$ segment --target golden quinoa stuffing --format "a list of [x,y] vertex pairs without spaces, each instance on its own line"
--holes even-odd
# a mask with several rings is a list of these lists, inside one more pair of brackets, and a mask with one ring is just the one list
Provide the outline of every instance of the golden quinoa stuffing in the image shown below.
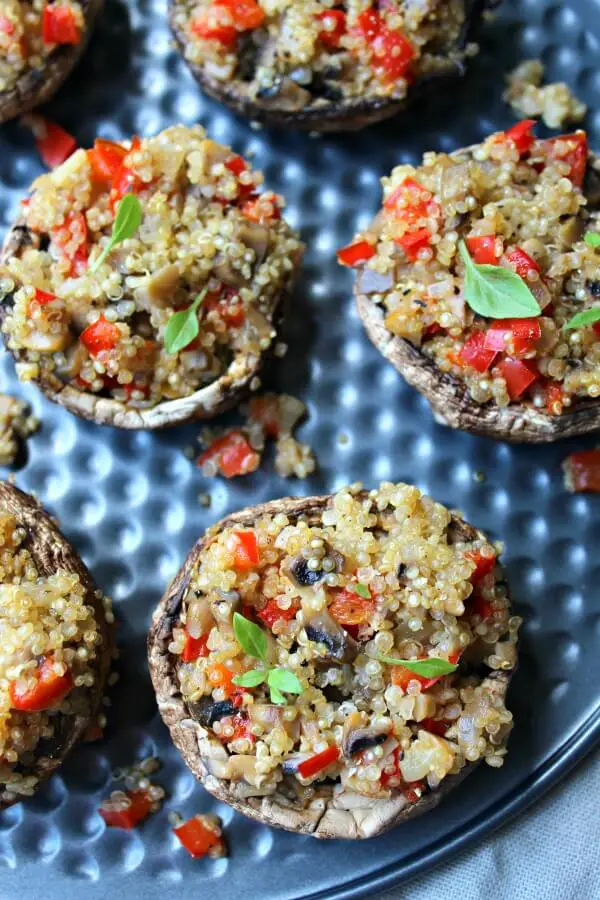
[[12,514],[0,510],[0,783],[3,787],[0,800],[10,802],[17,795],[31,795],[38,783],[35,776],[21,774],[20,767],[30,765],[41,742],[52,740],[62,716],[89,715],[89,692],[95,682],[93,663],[102,638],[92,609],[85,601],[85,590],[78,575],[61,570],[48,577],[41,577],[25,544],[26,533]]
[[[294,517],[281,512],[258,517],[251,527],[232,526],[210,532],[193,573],[168,650],[179,659],[177,670],[180,689],[191,712],[210,737],[209,772],[215,777],[243,784],[247,796],[286,792],[308,806],[324,777],[338,782],[338,788],[379,800],[401,790],[412,803],[469,763],[484,759],[492,766],[501,766],[513,717],[489,685],[515,666],[519,619],[511,615],[507,589],[493,548],[482,534],[409,485],[385,483],[367,494],[358,484],[340,491],[325,506]],[[431,665],[431,659],[443,667],[439,674],[407,668]],[[482,667],[492,676],[484,681]]]
[[507,88],[504,94],[504,99],[512,108],[517,115],[540,117],[549,128],[565,128],[568,124],[582,122],[588,109],[572,92],[567,84],[563,82],[552,83],[542,86],[544,67],[540,60],[533,59],[522,61],[507,77]]
[[26,71],[43,69],[50,55],[59,47],[67,45],[73,46],[80,43],[85,22],[81,3],[73,0],[56,0],[52,2],[45,0],[1,0],[0,5],[0,94],[14,88],[17,81]]
[[[437,71],[448,63],[442,48],[456,44],[464,24],[464,4],[458,0],[424,0],[420,2],[390,2],[374,5],[368,0],[351,0],[343,4],[328,0],[248,0],[243,5],[228,0],[174,0],[173,23],[178,34],[185,35],[185,55],[191,65],[201,67],[208,77],[221,82],[231,82],[256,103],[291,110],[300,110],[310,105],[324,106],[348,99],[365,97],[404,99],[413,81]],[[457,62],[462,53],[453,52]]]
[[[384,206],[371,225],[337,254],[341,263],[358,269],[356,292],[369,297],[384,310],[387,330],[418,347],[443,372],[463,381],[474,401],[506,407],[512,402],[531,403],[557,416],[580,399],[600,397],[600,325],[564,328],[577,313],[597,306],[600,293],[600,258],[588,233],[596,231],[599,175],[596,158],[589,156],[587,138],[583,131],[550,139],[537,139],[532,131],[533,122],[526,120],[503,132],[493,134],[481,144],[452,153],[425,153],[421,166],[399,165],[383,180]],[[539,314],[525,313],[526,318],[502,318],[501,299],[496,319],[476,314],[465,297],[465,254],[482,267],[501,266],[516,274],[529,288],[531,302]]]
[[[27,239],[18,254],[12,255],[0,271],[0,292],[8,309],[3,328],[9,348],[19,356],[18,371],[22,379],[41,379],[59,391],[66,383],[77,390],[107,396],[141,409],[188,396],[229,372],[232,376],[270,347],[275,337],[273,315],[282,294],[289,286],[301,255],[302,245],[281,217],[282,199],[270,192],[258,193],[263,177],[230,149],[208,139],[203,127],[172,126],[153,138],[135,138],[125,146],[98,139],[91,151],[78,150],[60,167],[36,180],[22,210]],[[125,202],[138,205],[142,221],[128,238],[115,244],[104,258],[117,213]],[[195,333],[176,346],[166,332],[173,315],[186,309],[196,321]]]
[[0,465],[11,465],[15,461],[23,441],[38,430],[40,426],[40,422],[35,416],[31,415],[27,404],[18,398],[5,394],[0,393]]

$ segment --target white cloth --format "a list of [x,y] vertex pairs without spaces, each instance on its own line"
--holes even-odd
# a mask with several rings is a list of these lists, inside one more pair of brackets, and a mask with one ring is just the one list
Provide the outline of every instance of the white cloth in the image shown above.
[[[591,756],[537,805],[477,846],[472,847],[456,859],[417,878],[401,887],[381,895],[376,900],[600,900],[600,751]],[[468,791],[468,779],[460,789]]]

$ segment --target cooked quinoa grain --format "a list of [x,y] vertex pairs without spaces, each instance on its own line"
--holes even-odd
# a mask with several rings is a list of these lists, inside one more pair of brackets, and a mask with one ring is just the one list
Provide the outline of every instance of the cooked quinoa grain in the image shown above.
[[[519,619],[511,615],[507,589],[493,548],[482,534],[409,485],[385,483],[368,494],[358,485],[342,490],[327,501],[300,501],[304,514],[276,512],[216,527],[208,533],[187,581],[179,617],[168,646],[181,692],[191,714],[204,728],[203,756],[210,775],[234,785],[236,798],[276,794],[305,809],[323,796],[323,779],[337,783],[335,789],[375,800],[403,793],[411,805],[469,764],[484,759],[492,766],[501,766],[513,718],[491,686],[494,674],[508,673],[515,665]],[[296,677],[300,693],[284,687],[279,700],[264,681],[251,688],[235,684],[242,674],[257,669],[266,677],[274,668]],[[233,616],[237,613],[260,628],[267,652],[258,660],[242,645]],[[458,667],[448,675],[426,677],[385,659],[416,661],[435,657]]]
[[[493,134],[483,144],[452,153],[426,153],[421,166],[400,165],[384,181],[384,206],[370,227],[337,254],[341,263],[358,268],[356,294],[368,297],[384,311],[386,330],[414,344],[443,373],[463,382],[475,403],[505,407],[512,403],[529,404],[557,417],[582,399],[600,397],[600,340],[597,325],[565,330],[564,326],[577,313],[597,305],[600,292],[600,256],[584,239],[585,232],[597,230],[598,171],[583,131],[546,140],[536,139],[528,120],[505,132]],[[474,263],[504,266],[523,278],[539,307],[539,317],[490,319],[475,314],[464,298],[464,264],[457,249],[462,239]]]
[[[281,217],[282,199],[269,192],[258,193],[263,177],[230,149],[208,139],[202,127],[173,126],[155,137],[120,145],[98,139],[91,151],[79,150],[56,170],[37,179],[23,208],[23,221],[12,234],[18,252],[4,251],[5,264],[0,271],[0,291],[4,299],[4,331],[8,347],[17,355],[20,378],[40,380],[55,395],[65,389],[115,400],[133,409],[147,410],[165,401],[185,398],[227,376],[227,384],[250,376],[276,337],[275,310],[289,287],[301,255],[301,243]],[[108,242],[121,201],[132,192],[141,204],[141,224],[129,238],[117,244],[99,266],[94,267]],[[200,294],[197,336],[175,352],[165,338],[171,316],[186,309]]]
[[15,461],[23,441],[38,430],[40,426],[39,420],[31,414],[26,403],[18,398],[5,394],[0,393],[0,465],[11,465]]
[[504,100],[509,103],[517,115],[540,117],[549,128],[565,128],[568,124],[582,122],[588,109],[572,92],[567,84],[563,82],[552,83],[542,86],[544,67],[541,60],[524,60],[507,77],[507,88],[504,94]]

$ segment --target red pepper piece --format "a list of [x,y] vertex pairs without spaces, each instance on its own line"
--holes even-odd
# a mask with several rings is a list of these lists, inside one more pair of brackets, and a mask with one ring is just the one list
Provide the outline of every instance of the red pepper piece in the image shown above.
[[422,249],[430,247],[431,243],[431,234],[427,228],[422,228],[408,233],[399,238],[394,241],[401,246],[409,260],[413,262],[419,258],[419,253]]
[[57,674],[54,668],[55,661],[53,656],[46,656],[39,668],[36,675],[36,682],[33,687],[23,692],[18,689],[18,682],[12,682],[9,689],[10,700],[12,709],[26,711],[42,711],[54,706],[70,692],[74,684],[72,675],[68,669],[61,675]]
[[361,240],[338,250],[337,255],[338,260],[343,266],[354,267],[360,265],[373,257],[376,253],[376,248],[367,241]]
[[193,817],[172,830],[182,845],[194,859],[199,859],[207,855],[211,850],[215,850],[220,847],[224,849],[224,845],[221,835],[207,826],[203,820],[204,817],[199,815]]
[[470,255],[476,264],[498,265],[499,256],[496,250],[496,235],[485,235],[483,236],[466,237],[466,244]]
[[58,297],[50,293],[36,288],[35,291],[34,301],[40,305],[45,305],[59,299]]
[[15,32],[15,26],[11,20],[7,16],[0,14],[0,32],[9,36],[13,35]]
[[484,345],[487,350],[499,352],[506,352],[512,356],[519,357],[534,352],[536,343],[541,337],[541,328],[538,318],[522,318],[518,319],[496,319],[486,332]]
[[478,616],[483,620],[490,618],[494,615],[495,609],[491,602],[485,599],[479,592],[475,592],[472,598],[472,602],[471,607],[473,614]]
[[290,607],[284,610],[279,607],[275,599],[271,599],[267,603],[261,610],[257,612],[257,616],[272,630],[274,623],[281,620],[288,621],[294,619],[300,607],[299,603],[296,600],[291,603]]
[[109,799],[104,801],[97,811],[104,820],[107,826],[131,830],[140,822],[149,815],[152,810],[152,802],[146,791],[128,791],[127,796],[130,805],[121,805],[116,801]]
[[302,778],[307,779],[311,778],[328,768],[340,758],[340,751],[335,745],[331,745],[325,750],[311,757],[298,765],[298,773]]
[[95,322],[91,324],[84,330],[80,336],[80,341],[92,356],[95,356],[102,352],[114,349],[120,339],[121,334],[119,329],[115,324],[110,323],[102,314]]
[[572,453],[567,456],[563,463],[567,484],[570,490],[577,492],[600,492],[600,449],[592,449]]
[[265,19],[265,13],[261,6],[254,0],[215,0],[213,5],[225,9],[230,13],[233,23],[238,30],[242,31],[253,30],[261,26]]
[[420,675],[403,666],[392,666],[391,677],[392,683],[406,691],[410,682],[415,681],[419,682],[423,691],[434,685],[443,676],[438,676],[433,678],[429,678]]
[[318,34],[318,39],[328,47],[335,48],[339,47],[341,37],[346,33],[346,14],[341,10],[335,8],[330,10],[326,10],[316,15],[317,20],[322,23],[323,28]]
[[496,565],[497,559],[495,555],[484,555],[478,551],[468,551],[464,556],[474,562],[476,567],[470,577],[470,580],[474,585],[491,572],[493,572]]
[[460,365],[466,366],[472,368],[481,373],[488,371],[497,356],[496,352],[485,347],[485,334],[481,331],[475,331],[469,337],[458,354],[457,360]]
[[520,360],[507,357],[498,363],[496,369],[506,382],[509,396],[511,400],[516,400],[534,383],[540,378],[539,373],[533,360]]
[[535,136],[533,132],[533,127],[537,124],[535,120],[522,120],[503,133],[502,139],[511,141],[515,146],[521,157],[527,154],[531,148],[535,140]]
[[[386,763],[386,768],[390,768],[390,771],[383,771],[381,775],[380,782],[383,788],[391,788],[400,786],[399,782],[402,778],[400,768],[400,748],[396,747],[392,752],[392,759]],[[394,781],[393,786],[389,783]]]
[[80,43],[81,35],[73,9],[67,6],[62,6],[58,3],[48,4],[44,8],[42,15],[42,39],[45,44],[70,45],[76,45]]
[[384,200],[384,209],[410,225],[417,225],[422,219],[433,217],[438,219],[441,215],[441,208],[429,190],[412,178],[408,177]]
[[232,430],[214,441],[198,458],[197,465],[201,468],[204,463],[210,460],[214,460],[219,470],[224,477],[229,478],[247,474],[256,470],[260,463],[260,455],[252,447],[244,434],[240,431]]
[[52,240],[60,252],[62,257],[71,262],[69,274],[76,276],[83,274],[87,267],[89,252],[89,243],[87,221],[83,213],[69,215],[64,221],[62,225],[52,231]]
[[254,531],[234,531],[227,539],[227,548],[234,553],[234,567],[239,571],[247,571],[257,566],[260,561],[260,555],[257,538]]
[[36,146],[41,159],[48,168],[55,168],[64,162],[77,149],[77,143],[75,138],[59,125],[44,118],[40,124],[40,135],[36,141]]
[[449,723],[442,720],[438,720],[431,718],[427,718],[418,724],[422,727],[422,728],[430,732],[439,736],[444,737],[450,726]]
[[201,657],[207,657],[210,652],[207,646],[208,634],[202,635],[197,638],[192,637],[186,630],[185,638],[185,642],[182,654],[182,660],[187,663],[192,662]]
[[570,135],[563,135],[540,142],[537,146],[543,153],[552,159],[564,161],[569,167],[569,172],[567,176],[575,186],[582,187],[587,166],[589,152],[587,136],[585,132],[580,130]]
[[352,626],[364,624],[371,620],[375,609],[375,600],[364,598],[352,591],[345,588],[335,592],[334,600],[328,608],[329,614],[342,626]]
[[520,277],[526,281],[531,272],[540,273],[540,268],[536,262],[520,247],[516,247],[506,254],[505,258]]
[[387,82],[395,81],[408,74],[412,63],[416,55],[415,47],[401,31],[389,28],[385,21],[375,9],[371,8],[361,13],[357,18],[357,34],[372,48],[372,55],[371,66],[382,69],[383,79]]
[[93,179],[98,182],[112,184],[117,176],[125,158],[129,151],[121,145],[104,139],[96,139],[93,148],[87,151],[87,157],[91,167]]
[[[202,308],[204,312],[215,311],[228,327],[237,328],[243,326],[246,316],[245,309],[241,302],[232,302],[234,297],[239,297],[239,294],[232,289],[227,289],[219,291],[209,292],[206,296],[203,303]],[[186,349],[194,349],[191,343]]]

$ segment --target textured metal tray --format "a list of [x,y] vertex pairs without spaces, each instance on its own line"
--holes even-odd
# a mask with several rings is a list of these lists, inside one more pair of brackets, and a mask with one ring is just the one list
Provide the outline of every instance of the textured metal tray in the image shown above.
[[[100,900],[115,894],[166,900],[196,897],[345,898],[381,888],[431,866],[496,827],[542,794],[600,738],[599,676],[600,570],[596,551],[600,537],[600,498],[564,494],[559,463],[573,443],[547,447],[512,447],[450,431],[434,423],[424,400],[408,387],[367,341],[350,299],[351,277],[336,266],[333,252],[373,215],[379,200],[378,178],[398,161],[415,160],[423,150],[468,145],[512,120],[501,100],[502,73],[522,58],[541,55],[553,77],[565,78],[591,106],[600,91],[598,3],[549,0],[507,0],[495,24],[486,27],[482,53],[462,86],[454,87],[405,119],[349,137],[320,139],[254,130],[202,96],[170,43],[164,0],[110,0],[84,62],[48,111],[88,146],[97,133],[109,138],[152,133],[175,121],[204,122],[213,137],[254,155],[269,184],[287,195],[289,221],[301,227],[309,249],[290,324],[291,352],[278,367],[276,387],[304,397],[311,413],[302,435],[317,448],[321,471],[306,482],[282,481],[265,469],[234,483],[205,479],[181,452],[199,430],[193,426],[159,434],[127,434],[81,422],[40,397],[33,388],[21,389],[43,420],[43,429],[31,440],[27,465],[17,473],[17,484],[36,493],[56,513],[103,588],[114,597],[120,623],[121,673],[105,742],[81,748],[35,799],[0,814],[0,898],[13,900],[26,892],[50,900]],[[470,520],[506,542],[506,561],[519,612],[525,617],[521,665],[509,695],[517,723],[503,770],[480,769],[439,808],[381,838],[359,844],[325,843],[252,824],[199,789],[171,745],[157,714],[146,666],[145,636],[152,608],[200,531],[230,510],[286,494],[329,491],[360,478],[371,486],[381,479],[411,480],[446,504],[462,508]],[[223,817],[233,854],[227,860],[193,862],[171,834],[165,810],[132,833],[105,829],[95,809],[110,787],[110,770],[152,753],[165,760],[160,779],[170,795],[166,807],[187,814],[211,809]],[[27,132],[14,123],[0,131],[0,217],[4,228],[15,214],[24,189],[41,168]],[[20,390],[7,354],[0,358],[3,388]],[[591,110],[588,121],[593,147],[600,149],[600,110]],[[196,496],[208,490],[212,508],[201,508]]]

